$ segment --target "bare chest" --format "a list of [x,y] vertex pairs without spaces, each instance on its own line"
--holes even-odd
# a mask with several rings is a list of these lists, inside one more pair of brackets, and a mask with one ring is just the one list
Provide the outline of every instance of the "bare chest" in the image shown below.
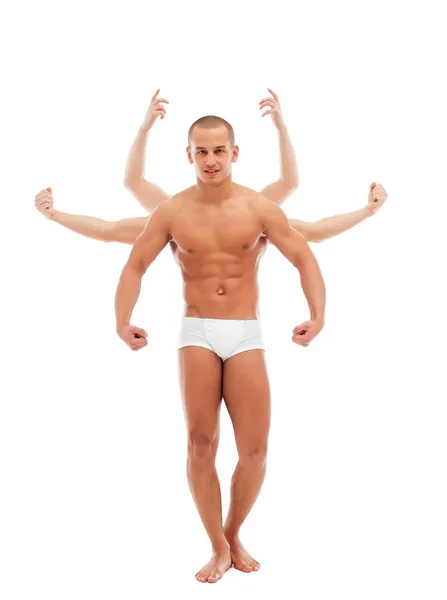
[[188,214],[179,215],[172,224],[171,231],[172,241],[177,245],[177,252],[192,255],[210,255],[223,253],[237,257],[255,249],[262,234],[262,230],[258,221],[254,216],[245,211],[223,210],[217,211],[192,212]]

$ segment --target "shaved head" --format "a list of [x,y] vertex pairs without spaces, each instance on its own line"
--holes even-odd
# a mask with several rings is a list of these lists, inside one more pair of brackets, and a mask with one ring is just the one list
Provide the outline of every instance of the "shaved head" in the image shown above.
[[192,135],[193,131],[196,126],[207,129],[212,129],[221,127],[225,126],[228,132],[230,144],[234,146],[235,139],[233,127],[225,120],[219,117],[211,115],[209,115],[200,118],[192,124],[189,130],[188,135],[188,144],[191,145]]

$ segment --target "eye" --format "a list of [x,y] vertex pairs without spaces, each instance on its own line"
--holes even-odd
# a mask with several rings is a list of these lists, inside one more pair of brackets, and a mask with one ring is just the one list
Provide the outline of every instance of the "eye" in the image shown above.
[[224,149],[217,149],[217,152],[224,152]]
[[200,150],[199,149],[198,154],[201,154],[205,152],[204,150]]

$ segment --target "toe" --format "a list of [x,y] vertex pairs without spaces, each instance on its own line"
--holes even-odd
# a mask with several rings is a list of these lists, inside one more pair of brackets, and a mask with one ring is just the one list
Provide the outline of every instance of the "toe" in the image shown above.
[[236,562],[234,565],[235,568],[241,571],[246,572],[251,572],[252,570],[252,569],[249,565],[244,563]]

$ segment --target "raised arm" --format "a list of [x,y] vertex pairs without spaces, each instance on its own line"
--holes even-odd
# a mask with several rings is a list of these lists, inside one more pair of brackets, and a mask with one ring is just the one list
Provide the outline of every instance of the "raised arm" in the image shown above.
[[157,208],[149,219],[143,232],[134,244],[128,260],[122,272],[117,289],[115,301],[116,323],[116,329],[119,336],[132,350],[138,350],[147,344],[147,333],[143,330],[130,325],[132,313],[140,293],[142,278],[147,269],[170,240],[170,206],[162,205]]
[[125,187],[131,192],[145,209],[150,213],[160,204],[162,204],[169,199],[169,195],[157,185],[147,181],[144,177],[146,154],[146,148],[149,131],[159,116],[162,120],[166,113],[163,103],[168,103],[168,99],[158,98],[158,89],[151,99],[150,105],[140,128],[129,152],[125,173],[124,182]]
[[117,242],[133,244],[138,236],[143,232],[148,217],[142,217],[125,219],[113,222],[89,216],[69,214],[56,210],[53,205],[53,197],[51,188],[47,188],[35,196],[35,205],[39,212],[49,219],[81,235],[104,242]]
[[361,209],[347,213],[332,216],[313,222],[307,222],[296,219],[289,219],[290,225],[302,235],[307,242],[319,242],[335,236],[353,227],[374,214],[382,207],[387,197],[387,193],[382,184],[373,182],[370,186],[367,205]]
[[261,190],[261,194],[275,203],[280,204],[286,200],[299,186],[299,179],[297,163],[295,154],[289,134],[284,121],[278,97],[272,90],[268,88],[271,96],[260,101],[259,110],[268,109],[262,116],[271,115],[274,124],[278,131],[280,158],[280,176],[279,180],[268,185]]
[[283,211],[273,203],[260,195],[257,200],[261,225],[266,236],[278,249],[299,271],[301,280],[301,285],[309,306],[310,320],[303,323],[294,329],[293,341],[300,345],[307,346],[310,342],[321,330],[324,324],[324,318],[326,297],[324,282],[317,262],[307,243],[300,234],[291,228]]

